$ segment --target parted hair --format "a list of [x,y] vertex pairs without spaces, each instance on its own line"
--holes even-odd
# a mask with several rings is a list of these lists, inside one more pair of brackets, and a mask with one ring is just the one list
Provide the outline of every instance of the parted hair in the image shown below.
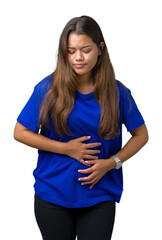
[[[68,61],[68,38],[70,33],[83,34],[89,36],[101,51],[101,55],[98,56],[98,59],[96,64],[92,71],[93,77],[94,91],[94,95],[96,99],[99,103],[101,108],[101,114],[98,132],[99,136],[105,139],[111,139],[115,137],[119,133],[118,129],[119,113],[119,93],[115,76],[114,70],[112,65],[104,38],[101,30],[97,22],[92,18],[88,16],[80,16],[72,19],[67,23],[62,32],[60,38],[58,52],[57,63],[56,68],[53,74],[52,85],[47,92],[40,110],[39,121],[39,126],[42,128],[46,128],[49,124],[50,119],[52,119],[55,130],[59,136],[66,134],[71,135],[70,131],[67,125],[67,119],[74,106],[75,96],[76,91],[79,84],[79,80],[77,75],[74,71],[70,65]],[[104,45],[102,49],[100,43],[104,41]]]

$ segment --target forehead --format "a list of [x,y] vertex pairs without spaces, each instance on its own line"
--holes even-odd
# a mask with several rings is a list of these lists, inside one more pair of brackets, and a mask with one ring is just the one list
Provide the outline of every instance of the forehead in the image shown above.
[[90,37],[84,34],[82,34],[70,33],[68,40],[68,47],[81,47],[89,45],[93,45],[92,46],[96,45]]

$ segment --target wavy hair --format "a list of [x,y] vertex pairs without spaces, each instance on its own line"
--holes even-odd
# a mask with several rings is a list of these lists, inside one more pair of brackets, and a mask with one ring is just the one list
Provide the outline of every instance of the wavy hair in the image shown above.
[[[93,77],[94,91],[94,95],[96,99],[99,103],[101,108],[101,114],[98,132],[99,136],[105,139],[111,139],[118,135],[119,131],[118,125],[119,117],[119,94],[117,84],[113,67],[109,57],[108,51],[104,40],[102,32],[98,24],[95,20],[90,17],[86,16],[80,16],[72,19],[67,23],[62,32],[59,43],[57,65],[55,70],[53,79],[52,86],[48,91],[45,96],[42,106],[40,110],[40,115],[39,122],[40,126],[46,128],[50,118],[52,119],[55,129],[55,130],[59,136],[66,134],[71,135],[71,134],[67,125],[67,119],[71,111],[72,111],[75,99],[75,93],[79,84],[79,80],[77,74],[73,70],[68,61],[68,38],[70,33],[85,34],[90,37],[97,46],[101,51],[101,55],[99,56],[96,64],[92,71]],[[104,47],[101,49],[100,43],[104,41]]]

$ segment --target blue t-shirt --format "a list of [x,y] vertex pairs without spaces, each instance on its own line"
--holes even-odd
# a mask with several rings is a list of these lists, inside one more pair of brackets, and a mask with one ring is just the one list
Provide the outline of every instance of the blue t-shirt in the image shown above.
[[[118,170],[114,169],[108,172],[96,183],[92,189],[89,189],[89,185],[81,185],[77,178],[87,176],[78,172],[79,169],[85,169],[87,167],[75,159],[63,154],[59,154],[46,151],[38,150],[38,161],[37,166],[33,173],[35,180],[34,188],[38,197],[49,202],[69,208],[78,208],[91,206],[100,202],[107,201],[114,201],[119,202],[123,191],[123,184],[122,167]],[[62,142],[67,142],[73,139],[84,136],[91,136],[90,140],[84,142],[84,143],[101,142],[101,146],[94,148],[102,151],[97,155],[99,159],[108,159],[112,154],[116,154],[121,148],[122,144],[122,124],[124,124],[128,131],[134,130],[145,123],[129,90],[129,98],[128,94],[122,85],[118,83],[120,98],[119,104],[120,108],[120,135],[113,139],[105,140],[98,135],[98,130],[100,119],[100,105],[97,101],[94,95],[94,91],[88,94],[83,94],[77,91],[73,108],[67,120],[68,126],[73,136],[64,135],[60,137],[58,135],[55,131],[53,124],[51,124],[50,130],[46,131],[45,136],[51,139]],[[17,121],[27,128],[35,132],[38,132],[39,111],[41,104],[53,78],[53,74],[42,80],[39,84],[36,85],[30,98],[18,117]]]

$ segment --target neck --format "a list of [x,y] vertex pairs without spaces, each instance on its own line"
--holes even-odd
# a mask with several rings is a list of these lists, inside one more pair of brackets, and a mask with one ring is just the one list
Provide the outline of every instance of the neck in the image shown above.
[[85,85],[85,87],[93,85],[92,75],[91,74],[88,74],[84,75],[80,75],[78,76],[80,81],[79,86],[80,86],[84,87]]
[[91,92],[95,89],[94,88],[92,77],[91,75],[87,76],[88,75],[84,76],[86,75],[80,75],[79,77],[80,83],[77,89],[79,91],[86,94],[87,93]]

